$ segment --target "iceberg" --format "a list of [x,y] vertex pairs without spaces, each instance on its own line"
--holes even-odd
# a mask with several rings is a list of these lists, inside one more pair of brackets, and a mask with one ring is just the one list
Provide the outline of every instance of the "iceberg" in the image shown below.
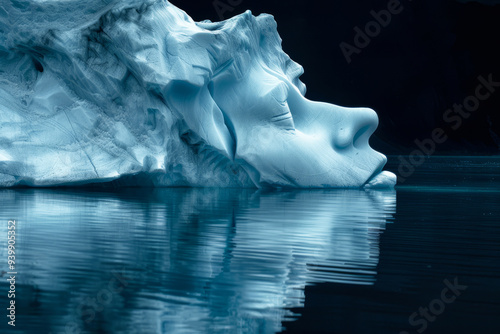
[[185,12],[166,1],[103,1],[11,0],[0,4],[0,187],[79,185],[108,182],[114,185],[319,188],[332,187],[392,187],[396,182],[396,175],[382,171],[387,159],[369,146],[369,139],[379,123],[377,114],[369,108],[347,108],[305,99],[306,87],[299,79],[304,70],[282,50],[276,22],[271,15],[263,14],[256,17],[249,11],[222,22],[195,22]]

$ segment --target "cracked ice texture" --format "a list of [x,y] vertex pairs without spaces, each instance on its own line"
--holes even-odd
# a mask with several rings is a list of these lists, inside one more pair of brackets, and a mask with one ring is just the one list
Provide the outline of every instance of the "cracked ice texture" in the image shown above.
[[371,149],[367,141],[379,123],[376,112],[365,108],[345,108],[329,104],[310,101],[305,98],[305,85],[298,79],[304,70],[282,51],[276,23],[272,16],[264,14],[254,18],[250,11],[220,23],[205,22],[195,23],[185,12],[165,1],[26,1],[13,0],[0,4],[0,186],[47,186],[91,183],[112,181],[120,185],[256,187],[268,186],[305,187],[327,187],[394,186],[395,175],[381,171],[386,161],[385,156]]

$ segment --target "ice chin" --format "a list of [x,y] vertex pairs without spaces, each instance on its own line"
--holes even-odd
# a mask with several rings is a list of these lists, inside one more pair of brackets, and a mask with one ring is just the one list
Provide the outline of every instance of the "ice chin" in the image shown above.
[[69,1],[32,2],[16,7],[17,1],[7,4],[8,16],[0,16],[0,164],[0,186],[49,186],[112,182],[122,185],[244,187],[276,186],[301,188],[366,187],[374,188],[395,186],[395,175],[381,171],[386,160],[384,156],[370,148],[369,139],[379,124],[377,114],[369,108],[349,108],[306,100],[306,86],[298,79],[304,70],[283,52],[274,17],[266,14],[255,17],[249,11],[226,21],[196,23],[184,12],[166,1],[113,1],[104,6],[95,1]]

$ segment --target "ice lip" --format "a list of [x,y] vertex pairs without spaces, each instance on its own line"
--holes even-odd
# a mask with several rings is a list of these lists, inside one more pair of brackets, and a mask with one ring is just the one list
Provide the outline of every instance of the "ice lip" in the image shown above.
[[364,184],[365,185],[367,184],[379,174],[382,172],[383,168],[387,162],[387,158],[383,155],[382,154],[383,159],[379,162],[378,166],[376,167],[372,173],[367,179]]
[[393,188],[397,182],[397,178],[395,174],[391,172],[387,171],[383,171],[383,167],[387,164],[387,159],[384,155],[384,159],[382,159],[371,175],[363,185],[364,188]]
[[375,188],[379,189],[384,188],[392,188],[396,185],[397,179],[396,175],[394,173],[387,171],[381,171],[373,174],[364,185],[365,190],[366,189]]

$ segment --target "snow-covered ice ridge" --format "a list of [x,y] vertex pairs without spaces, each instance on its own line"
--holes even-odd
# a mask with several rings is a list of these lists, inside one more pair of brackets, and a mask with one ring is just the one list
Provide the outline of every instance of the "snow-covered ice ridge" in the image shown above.
[[350,108],[310,101],[305,98],[305,85],[298,79],[304,70],[283,52],[276,22],[271,15],[253,16],[250,11],[222,22],[195,22],[183,11],[166,1],[97,1],[12,0],[0,2],[0,186],[48,186],[82,184],[112,181],[120,185],[253,187],[393,187],[396,181],[394,173],[382,172],[386,157],[370,148],[368,141],[378,124],[378,117],[372,109]]

